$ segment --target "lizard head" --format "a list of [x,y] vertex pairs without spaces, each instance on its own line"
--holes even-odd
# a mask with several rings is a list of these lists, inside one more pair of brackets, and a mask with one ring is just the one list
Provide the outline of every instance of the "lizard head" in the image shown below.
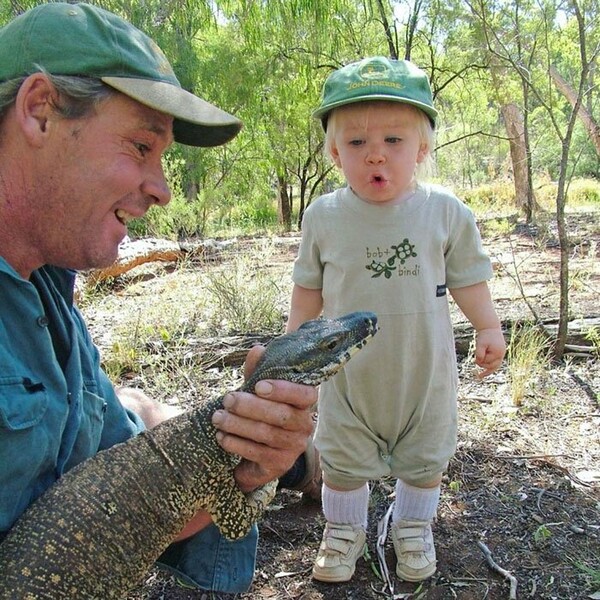
[[335,319],[321,318],[305,322],[295,331],[279,337],[270,343],[247,385],[251,389],[259,379],[281,379],[303,384],[315,386],[330,378],[346,364],[354,354],[364,347],[377,331],[377,316],[369,312],[355,312]]

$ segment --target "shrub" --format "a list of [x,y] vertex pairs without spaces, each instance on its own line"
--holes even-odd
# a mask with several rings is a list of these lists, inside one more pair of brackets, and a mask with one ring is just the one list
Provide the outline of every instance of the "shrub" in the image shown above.
[[472,189],[459,190],[458,194],[471,209],[478,215],[483,215],[492,213],[496,214],[501,213],[514,212],[515,208],[514,184],[510,181],[500,181],[482,185]]
[[[591,208],[600,206],[600,182],[593,179],[575,179],[570,182],[567,191],[567,199],[566,206],[573,208]],[[554,208],[556,202],[557,186],[557,182],[545,181],[535,190],[537,200],[544,209],[551,210]]]

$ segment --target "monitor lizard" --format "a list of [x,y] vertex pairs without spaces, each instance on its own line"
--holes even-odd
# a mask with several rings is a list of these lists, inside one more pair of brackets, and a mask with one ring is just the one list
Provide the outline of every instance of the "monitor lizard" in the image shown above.
[[[225,538],[236,539],[245,536],[275,495],[276,482],[272,482],[248,494],[243,494],[234,482],[233,471],[241,457],[224,452],[217,442],[211,416],[222,404],[221,397],[163,423],[125,442],[103,451],[67,472],[21,516],[0,546],[0,596],[2,600],[66,599],[105,600],[121,598],[140,581],[154,562],[197,511],[207,510]],[[306,322],[297,331],[275,338],[269,345],[252,375],[240,389],[253,392],[257,380],[280,379],[315,386],[334,375],[377,331],[377,318],[373,313],[357,312],[335,319],[318,319]]]

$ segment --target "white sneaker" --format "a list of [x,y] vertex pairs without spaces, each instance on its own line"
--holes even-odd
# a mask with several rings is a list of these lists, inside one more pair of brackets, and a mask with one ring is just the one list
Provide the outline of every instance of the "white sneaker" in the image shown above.
[[436,555],[430,521],[401,520],[392,524],[391,535],[397,559],[396,573],[399,578],[406,581],[413,582],[425,580],[434,574],[436,570]]
[[319,581],[328,582],[345,582],[351,579],[355,571],[356,561],[363,553],[366,541],[366,531],[360,527],[355,528],[349,525],[327,523],[324,531],[322,540],[312,572],[313,578]]

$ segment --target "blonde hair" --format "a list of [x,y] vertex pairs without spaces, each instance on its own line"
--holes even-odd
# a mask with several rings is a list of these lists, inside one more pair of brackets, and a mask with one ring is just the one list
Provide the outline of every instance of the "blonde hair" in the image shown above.
[[[427,151],[423,160],[417,165],[415,174],[418,179],[424,179],[433,174],[435,165],[432,153],[435,142],[435,130],[429,117],[422,111],[416,107],[409,104],[402,104],[413,112],[415,119],[415,125],[420,136],[421,144],[426,145]],[[326,156],[333,161],[333,151],[338,120],[336,117],[343,108],[356,105],[356,103],[351,105],[343,105],[332,110],[327,117],[327,122],[325,143],[324,150]],[[375,100],[359,103],[366,105],[376,102],[384,102],[387,104],[399,104],[396,102],[392,102]]]

